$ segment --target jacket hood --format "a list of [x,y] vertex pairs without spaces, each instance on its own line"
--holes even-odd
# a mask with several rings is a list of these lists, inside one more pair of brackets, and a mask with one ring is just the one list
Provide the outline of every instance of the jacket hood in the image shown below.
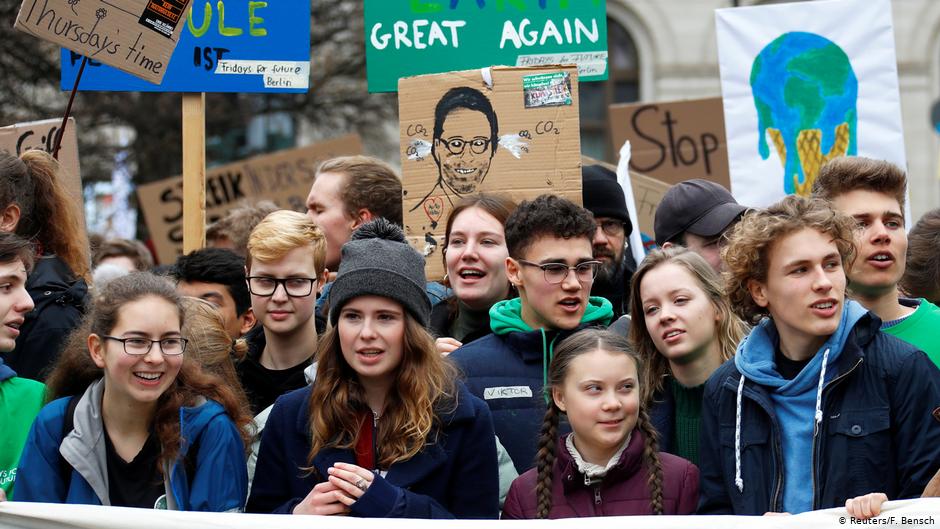
[[[521,298],[517,297],[512,299],[499,302],[493,305],[489,311],[491,328],[495,334],[502,335],[514,332],[530,332],[536,330],[524,322],[521,316]],[[606,299],[592,295],[588,300],[587,306],[581,320],[581,324],[596,323],[600,325],[608,325],[613,316],[612,304]]]
[[[852,329],[869,312],[853,300],[845,300],[838,328],[826,341],[797,376],[791,380],[784,379],[776,369],[775,354],[779,341],[779,335],[771,318],[765,319],[740,343],[734,359],[735,366],[741,373],[737,388],[735,415],[735,444],[734,448],[735,470],[734,482],[740,493],[744,490],[740,441],[742,428],[742,399],[745,381],[749,379],[768,388],[779,422],[790,424],[790,438],[784,448],[785,476],[805,473],[807,469],[796,465],[796,458],[788,457],[805,449],[811,450],[815,429],[822,420],[822,396],[827,370],[833,366],[841,355]],[[799,476],[785,478],[784,508],[803,507],[806,502],[812,503],[805,490],[794,487],[800,480]],[[808,417],[813,422],[811,427],[805,422]],[[805,416],[809,412],[813,413],[811,417]]]
[[739,345],[734,359],[736,368],[747,378],[763,386],[771,387],[784,394],[799,392],[816,382],[816,377],[822,366],[822,355],[818,353],[828,351],[827,366],[831,366],[838,358],[853,327],[868,311],[858,303],[847,299],[844,305],[839,326],[827,340],[800,374],[792,380],[786,380],[777,372],[774,356],[779,343],[779,335],[772,319],[768,318],[761,321]]
[[0,383],[8,379],[12,378],[16,376],[16,372],[11,368],[9,366],[5,365],[2,358],[0,358]]

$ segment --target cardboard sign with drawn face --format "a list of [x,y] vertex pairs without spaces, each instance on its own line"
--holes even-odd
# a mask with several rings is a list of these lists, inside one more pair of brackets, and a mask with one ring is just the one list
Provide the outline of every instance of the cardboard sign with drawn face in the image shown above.
[[484,71],[478,70],[405,78],[399,82],[404,219],[406,234],[413,245],[426,256],[429,281],[444,276],[440,251],[449,212],[462,198],[482,192],[506,194],[518,202],[545,193],[554,193],[580,203],[580,149],[576,67],[551,66],[535,68],[495,67]]

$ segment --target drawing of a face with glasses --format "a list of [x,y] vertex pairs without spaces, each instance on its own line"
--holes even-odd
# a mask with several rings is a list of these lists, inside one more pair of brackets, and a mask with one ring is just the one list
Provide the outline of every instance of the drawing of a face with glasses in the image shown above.
[[489,100],[478,90],[467,87],[458,87],[447,92],[438,103],[436,108],[432,152],[433,157],[439,168],[439,179],[437,185],[459,196],[476,192],[487,174],[498,143],[498,128],[496,115]]

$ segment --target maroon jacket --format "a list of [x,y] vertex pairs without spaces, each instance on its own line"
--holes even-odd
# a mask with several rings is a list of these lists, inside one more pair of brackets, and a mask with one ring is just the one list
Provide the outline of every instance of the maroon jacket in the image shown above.
[[[556,449],[556,459],[553,467],[552,494],[553,502],[549,517],[553,519],[574,517],[652,515],[648,482],[648,472],[643,460],[644,436],[639,430],[634,430],[629,443],[617,464],[611,468],[601,482],[589,486],[585,484],[583,476],[565,446],[565,436],[560,437]],[[663,474],[663,515],[694,514],[699,496],[699,472],[697,467],[685,459],[666,453],[659,453]],[[533,468],[518,477],[512,484],[504,505],[502,519],[532,519],[536,517],[537,507],[536,489],[537,468]]]

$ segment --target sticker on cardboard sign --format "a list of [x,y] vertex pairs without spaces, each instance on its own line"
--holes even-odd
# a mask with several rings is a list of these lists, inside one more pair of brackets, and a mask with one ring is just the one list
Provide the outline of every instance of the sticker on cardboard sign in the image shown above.
[[525,108],[535,108],[551,106],[559,106],[572,105],[572,95],[570,75],[566,72],[554,72],[523,77],[523,89]]
[[149,0],[139,20],[140,24],[151,29],[163,35],[168,38],[172,37],[177,25],[181,19],[186,10],[189,0]]

